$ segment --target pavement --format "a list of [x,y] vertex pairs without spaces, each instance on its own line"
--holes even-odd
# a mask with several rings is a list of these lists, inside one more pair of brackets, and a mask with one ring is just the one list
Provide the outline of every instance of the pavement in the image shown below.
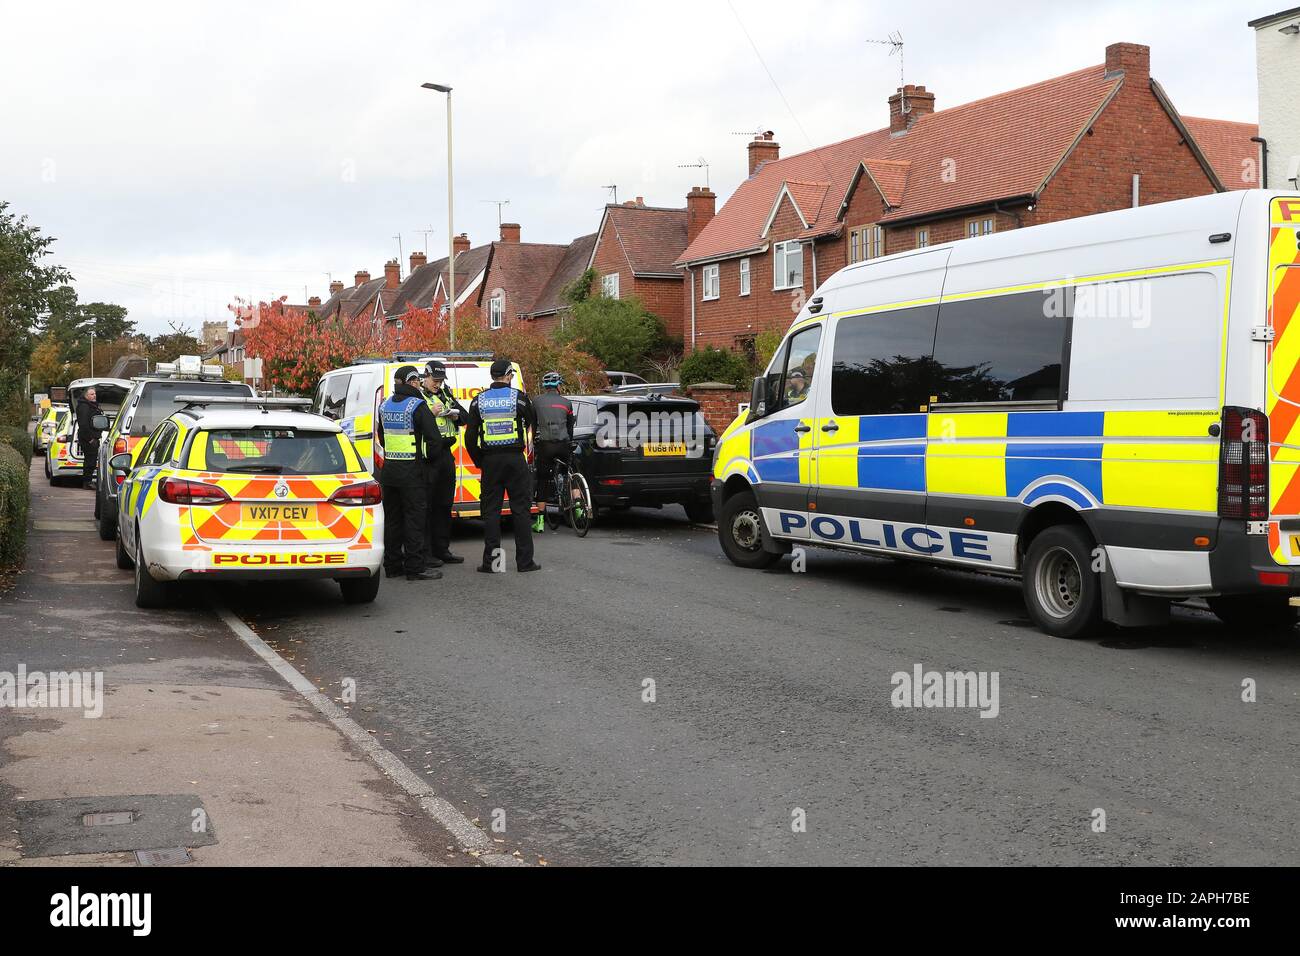
[[[134,607],[131,574],[116,568],[112,545],[99,540],[92,523],[93,493],[46,483],[39,457],[32,466],[33,508],[27,567],[0,596],[0,675],[82,671],[103,674],[102,716],[86,716],[88,708],[0,707],[0,866],[137,865],[132,850],[36,855],[42,847],[25,845],[24,836],[36,833],[35,808],[64,819],[65,847],[116,845],[145,850],[187,846],[195,865],[422,865],[475,862],[409,791],[342,730],[231,630],[212,610],[211,595],[194,588],[168,611],[144,612]],[[81,826],[80,811],[91,805],[99,812],[134,810],[141,821],[133,830]],[[175,833],[176,809],[154,799],[171,794],[191,808]]]

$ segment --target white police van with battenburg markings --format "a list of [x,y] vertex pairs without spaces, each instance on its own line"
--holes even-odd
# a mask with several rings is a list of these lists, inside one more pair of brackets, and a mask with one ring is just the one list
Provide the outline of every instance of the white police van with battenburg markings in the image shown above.
[[712,488],[723,550],[736,565],[764,568],[798,545],[825,546],[1019,575],[1030,616],[1046,632],[1069,638],[1091,632],[1102,620],[1133,626],[1167,621],[1169,602],[1198,595],[1227,624],[1288,627],[1296,620],[1288,599],[1300,591],[1300,195],[1247,190],[1125,210],[905,252],[849,266],[826,281],[796,318],[765,374],[755,380],[750,409],[728,427],[717,447]]

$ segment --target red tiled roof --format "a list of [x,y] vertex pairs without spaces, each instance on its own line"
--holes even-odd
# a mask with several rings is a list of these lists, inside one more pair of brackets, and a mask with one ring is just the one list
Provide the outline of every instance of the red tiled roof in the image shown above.
[[[1260,153],[1258,144],[1251,142],[1251,137],[1258,136],[1259,130],[1258,124],[1186,116],[1182,116],[1183,123],[1194,138],[1226,189],[1242,189],[1258,187],[1261,179],[1259,167]],[[1243,180],[1243,173],[1250,171],[1255,175],[1252,181]]]
[[615,240],[620,243],[634,275],[677,275],[674,263],[686,248],[687,224],[687,209],[615,205],[606,205],[606,225],[613,228]]
[[1106,76],[1105,66],[1098,65],[1008,92],[918,117],[906,134],[892,136],[887,128],[762,165],[735,193],[677,261],[684,263],[729,255],[762,246],[762,231],[783,184],[789,188],[806,217],[813,214],[803,204],[812,204],[811,191],[799,184],[830,182],[829,192],[805,235],[821,235],[837,230],[840,205],[865,160],[892,209],[881,221],[888,222],[1037,193],[1090,121],[1123,81],[1123,75]]
[[564,254],[536,297],[535,301],[525,309],[519,309],[520,314],[531,316],[551,314],[569,308],[563,296],[564,288],[582,275],[587,268],[596,243],[596,233],[574,239],[565,250]]

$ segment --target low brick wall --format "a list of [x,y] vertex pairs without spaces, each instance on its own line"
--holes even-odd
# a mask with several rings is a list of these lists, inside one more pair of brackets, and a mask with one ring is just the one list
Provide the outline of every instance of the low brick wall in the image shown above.
[[701,411],[711,428],[720,435],[738,414],[738,406],[749,401],[750,393],[725,383],[707,382],[689,386],[684,390],[685,394],[699,403]]

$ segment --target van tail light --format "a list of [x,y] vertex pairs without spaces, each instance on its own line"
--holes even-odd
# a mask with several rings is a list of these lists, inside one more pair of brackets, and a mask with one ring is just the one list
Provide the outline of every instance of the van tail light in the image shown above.
[[1223,413],[1220,459],[1219,494],[1219,514],[1221,518],[1255,521],[1267,520],[1269,513],[1269,449],[1268,420],[1262,412],[1249,408],[1225,407]]
[[128,444],[125,437],[119,436],[114,442],[112,450],[112,455],[122,454],[128,451]]
[[181,505],[209,505],[230,502],[230,497],[221,487],[203,482],[169,477],[162,480],[158,490],[159,498],[169,503]]
[[349,506],[358,505],[376,505],[382,502],[382,492],[380,484],[376,481],[371,481],[344,486],[332,494],[328,501],[333,504]]
[[119,472],[114,474],[114,478],[116,485],[120,488],[124,483],[126,477],[125,473]]

